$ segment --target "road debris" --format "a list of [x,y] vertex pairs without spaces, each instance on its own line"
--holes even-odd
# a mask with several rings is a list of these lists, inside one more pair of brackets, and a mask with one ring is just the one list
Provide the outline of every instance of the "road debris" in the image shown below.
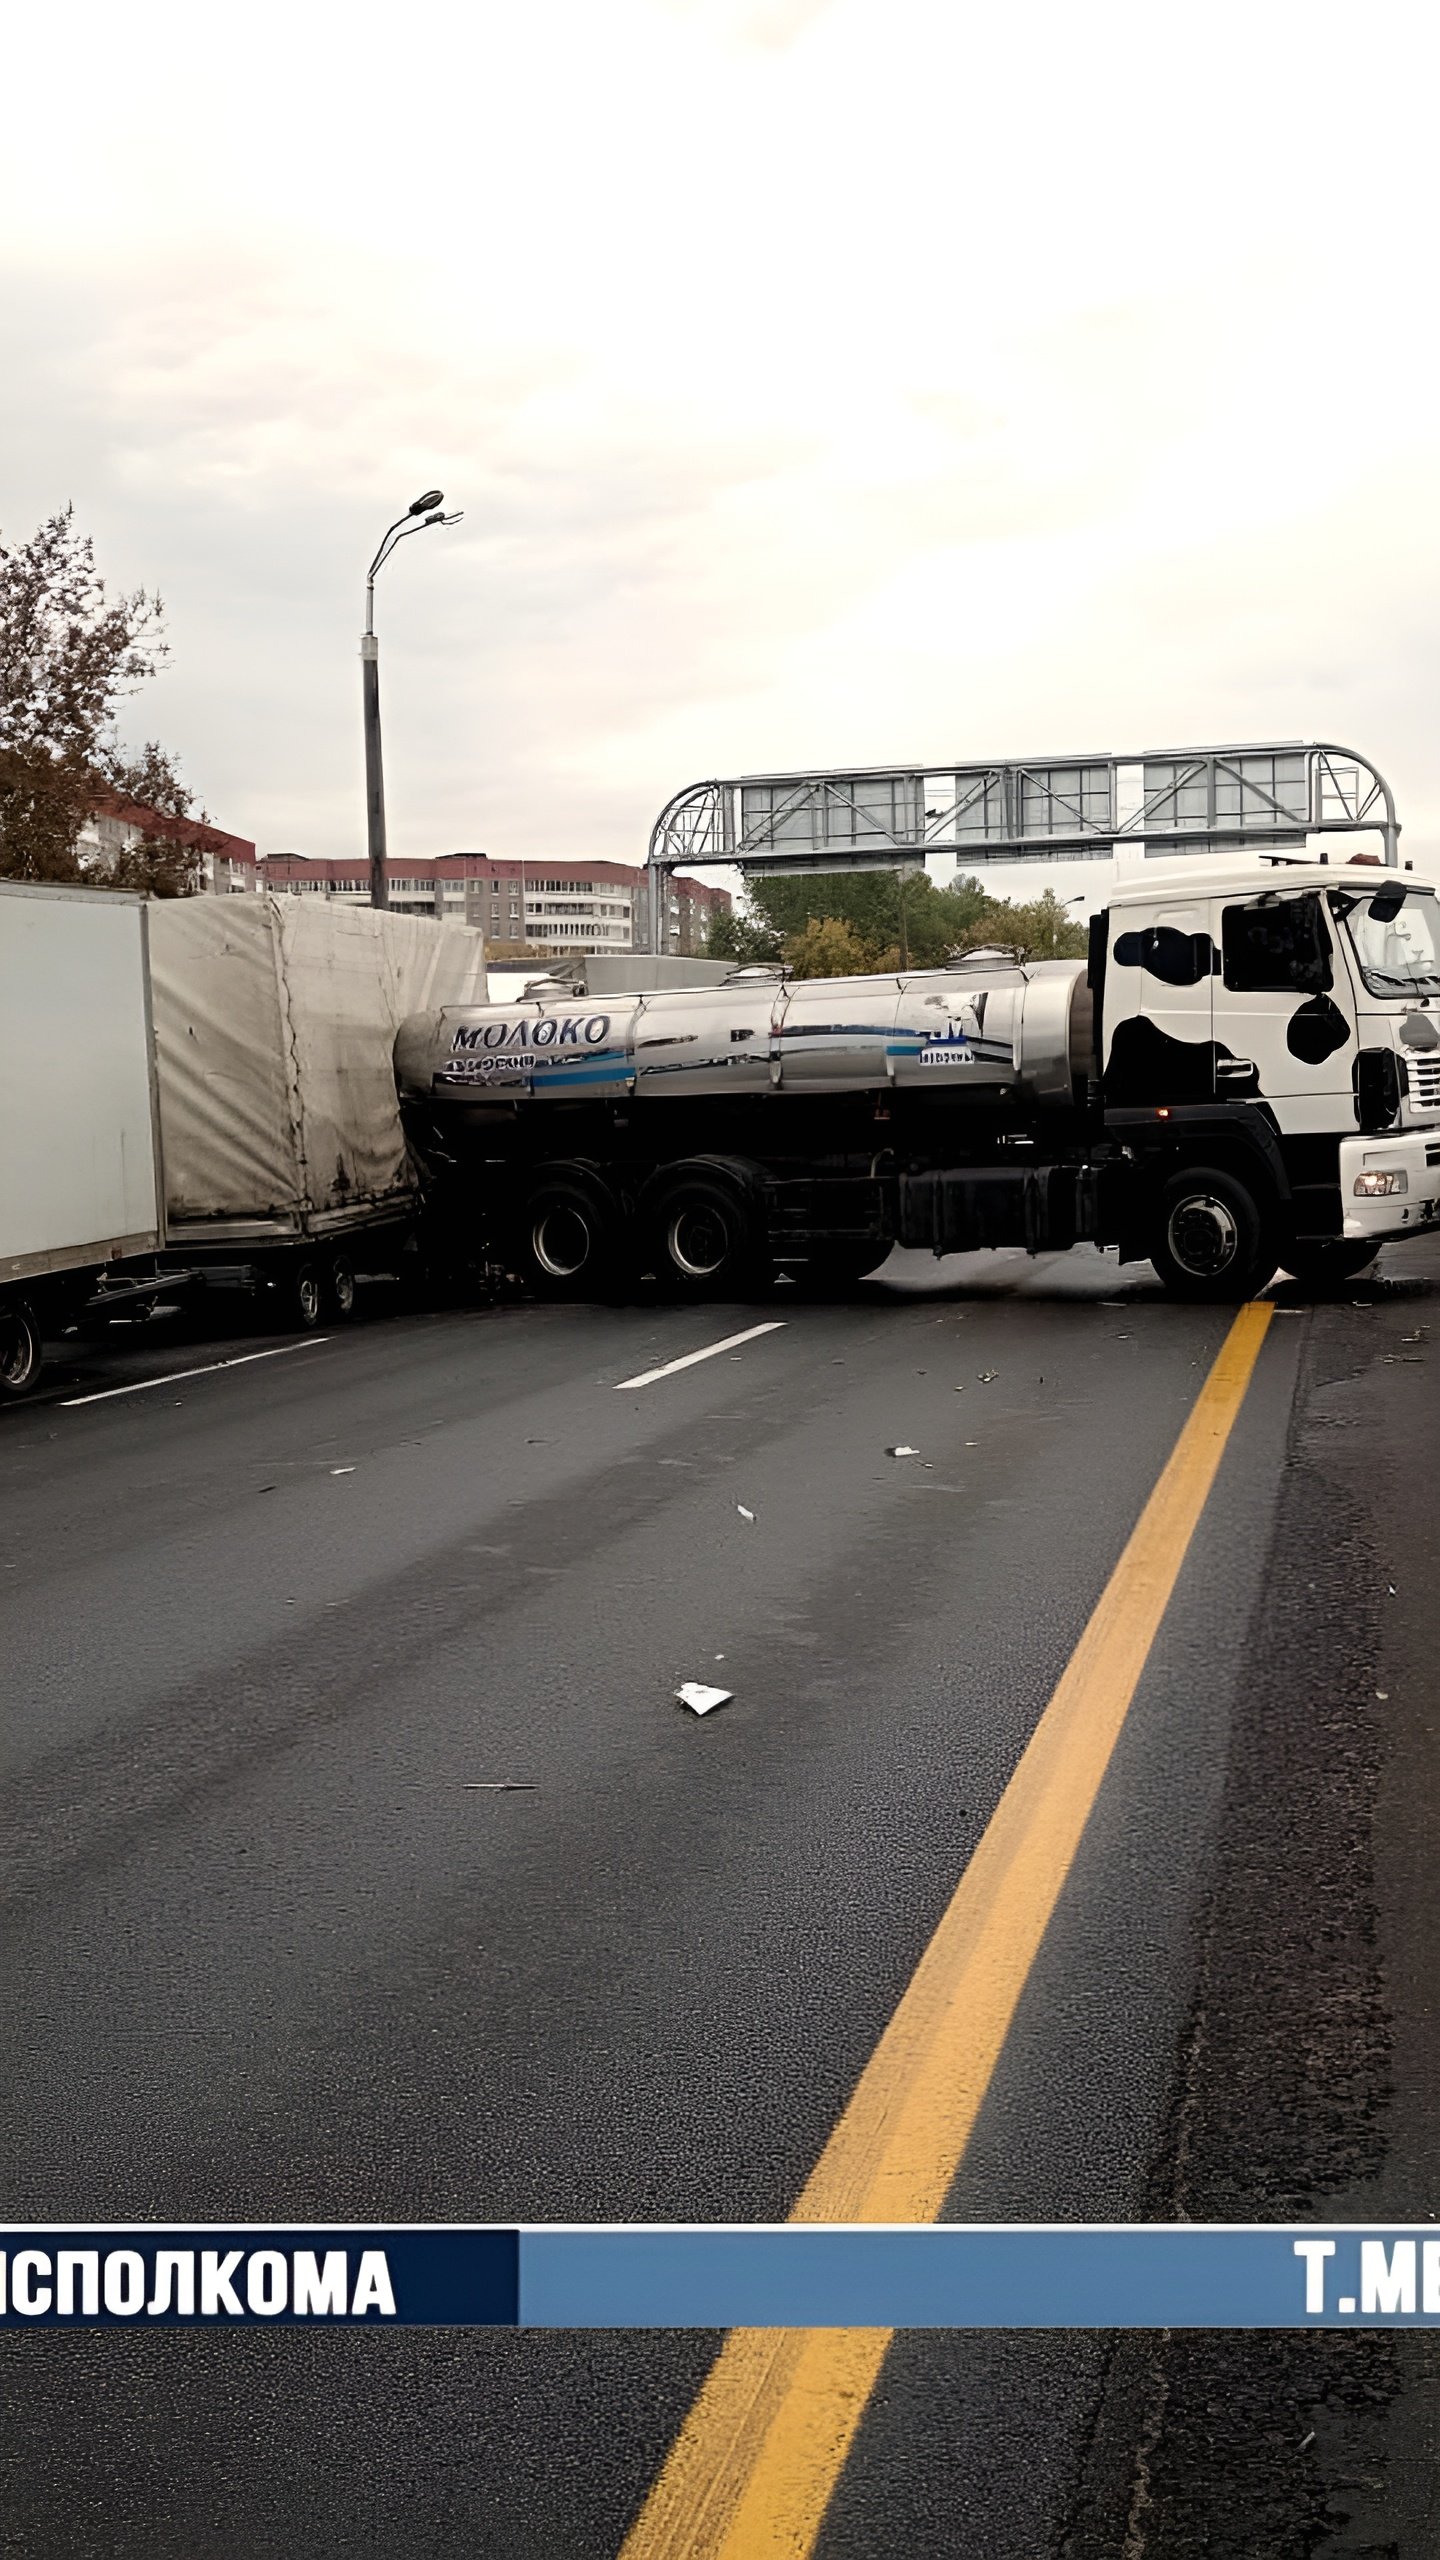
[[907,1444],[897,1444],[887,1447],[886,1454],[896,1459],[911,1458],[918,1458],[921,1454],[918,1448]]
[[756,1514],[744,1504],[737,1503],[736,1508],[738,1515],[746,1522],[753,1525],[756,1519]]
[[1388,1702],[1389,1693],[1377,1689],[1374,1693],[1376,1699],[1382,1702]]
[[483,1781],[463,1782],[465,1791],[498,1792],[511,1792],[536,1791],[536,1782],[507,1781]]
[[997,1378],[999,1373],[993,1370],[977,1373],[978,1382],[987,1384],[993,1382]]
[[340,1467],[335,1467],[330,1470],[332,1477],[348,1476],[356,1471],[354,1464]]
[[696,1682],[685,1682],[674,1693],[677,1701],[701,1717],[731,1701],[734,1693],[727,1690]]

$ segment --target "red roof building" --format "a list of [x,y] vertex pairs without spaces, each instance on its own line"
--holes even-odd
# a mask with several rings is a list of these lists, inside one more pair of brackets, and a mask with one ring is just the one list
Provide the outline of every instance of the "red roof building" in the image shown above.
[[81,828],[76,848],[83,866],[112,870],[117,858],[148,840],[179,841],[200,855],[204,890],[220,895],[257,889],[257,855],[255,843],[203,821],[177,818],[115,792],[100,792]]

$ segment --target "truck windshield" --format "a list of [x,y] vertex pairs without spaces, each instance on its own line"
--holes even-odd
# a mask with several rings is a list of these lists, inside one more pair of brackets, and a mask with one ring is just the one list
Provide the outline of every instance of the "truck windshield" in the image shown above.
[[1440,992],[1440,948],[1434,895],[1387,888],[1368,896],[1338,891],[1331,893],[1331,907],[1343,920],[1367,990],[1378,995],[1404,995]]

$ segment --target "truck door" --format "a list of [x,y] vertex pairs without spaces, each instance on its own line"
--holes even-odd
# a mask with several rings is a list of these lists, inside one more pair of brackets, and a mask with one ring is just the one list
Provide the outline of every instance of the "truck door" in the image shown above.
[[1157,901],[1154,905],[1118,904],[1112,911],[1104,1001],[1106,1102],[1111,1105],[1150,1105],[1206,1102],[1214,1097],[1216,1085],[1211,993],[1218,958],[1212,936],[1211,901],[1199,896],[1192,901]]
[[1286,1125],[1295,1131],[1333,1126],[1335,1095],[1350,1100],[1355,1031],[1347,973],[1336,968],[1330,927],[1318,892],[1288,893],[1276,891],[1218,902],[1221,969],[1216,985],[1214,1021],[1219,1091],[1285,1099],[1307,1097],[1319,1106],[1314,1116],[1291,1109]]

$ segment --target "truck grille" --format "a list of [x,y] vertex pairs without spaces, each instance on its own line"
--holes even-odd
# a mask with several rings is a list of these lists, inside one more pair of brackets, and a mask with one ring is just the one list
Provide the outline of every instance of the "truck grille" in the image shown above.
[[1410,1100],[1415,1107],[1422,1109],[1440,1109],[1440,1051],[1423,1057],[1411,1057],[1407,1062]]

